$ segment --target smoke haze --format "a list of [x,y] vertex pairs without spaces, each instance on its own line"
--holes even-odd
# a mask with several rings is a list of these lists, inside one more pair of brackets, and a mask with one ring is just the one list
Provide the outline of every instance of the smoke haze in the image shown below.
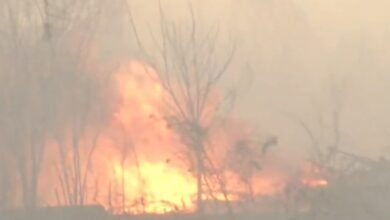
[[229,202],[226,209],[231,212],[230,201],[239,203],[263,196],[286,195],[295,184],[309,191],[329,187],[327,192],[338,194],[339,188],[331,188],[335,177],[333,166],[339,166],[337,159],[332,160],[334,155],[350,156],[354,161],[381,161],[390,156],[390,87],[390,2],[383,0],[187,0],[123,0],[107,1],[101,0],[21,1],[1,0],[0,5],[0,208],[99,204],[112,213],[150,213],[159,214],[181,210],[203,213],[203,202]]

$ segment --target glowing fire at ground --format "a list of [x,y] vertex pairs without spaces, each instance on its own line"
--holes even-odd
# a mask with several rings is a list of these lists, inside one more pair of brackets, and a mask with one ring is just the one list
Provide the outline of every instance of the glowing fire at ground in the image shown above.
[[[110,124],[104,130],[99,138],[98,148],[94,154],[93,170],[90,175],[90,183],[86,186],[92,189],[85,203],[97,203],[101,204],[114,213],[121,213],[125,212],[134,214],[147,213],[153,213],[158,214],[178,211],[191,212],[195,210],[195,202],[197,186],[193,173],[189,171],[190,167],[174,156],[183,149],[183,145],[177,135],[167,124],[164,118],[164,92],[154,70],[139,62],[133,61],[123,67],[116,73],[117,81],[117,87],[120,98]],[[280,171],[261,171],[252,178],[252,189],[255,196],[267,195],[265,196],[276,195],[282,192],[286,182],[286,176]],[[245,199],[241,197],[247,190],[247,186],[235,175],[230,172],[225,172],[226,193],[216,190],[213,196],[205,195],[204,200],[212,200],[225,201],[227,196],[230,202]],[[325,187],[328,183],[315,166],[307,166],[304,171],[303,184],[309,187]],[[225,148],[233,135],[228,134],[229,138],[222,136],[212,141]],[[65,200],[57,198],[58,201]]]
[[[135,149],[135,153],[127,150],[129,155],[136,153],[139,161],[135,163],[130,155],[126,164],[122,166],[119,158],[108,161],[108,166],[112,166],[115,172],[114,183],[119,186],[124,185],[123,193],[119,190],[123,201],[115,206],[124,206],[121,211],[133,213],[163,213],[175,211],[181,211],[190,212],[195,210],[195,202],[197,186],[193,173],[189,172],[189,167],[183,164],[170,162],[173,154],[183,149],[182,143],[172,129],[167,126],[163,113],[164,106],[163,99],[163,90],[156,76],[154,70],[139,62],[132,62],[127,66],[122,67],[118,74],[118,83],[121,102],[113,122],[114,126],[122,127],[131,140],[131,147]],[[271,195],[282,191],[280,182],[284,181],[277,175],[268,173],[262,176],[256,176],[253,186],[255,195]],[[239,194],[247,190],[239,183],[237,175],[229,175],[226,185],[228,191],[234,191],[235,193],[216,192],[211,195],[204,195],[205,200],[235,201],[240,200]],[[229,140],[222,136],[217,141],[219,145]]]
[[[190,211],[194,210],[193,202],[193,198],[196,193],[196,181],[191,176],[182,174],[182,171],[176,168],[168,166],[163,163],[150,163],[144,162],[139,165],[139,170],[135,167],[125,168],[125,170],[118,164],[115,168],[115,173],[118,182],[122,180],[122,174],[124,178],[126,205],[125,211],[132,213],[140,213],[144,212],[149,213],[165,213],[174,211],[185,210]],[[143,201],[139,204],[129,204],[130,201]]]
[[[163,113],[164,105],[163,101],[164,96],[162,87],[157,79],[155,71],[139,62],[132,62],[127,66],[123,67],[118,74],[118,84],[121,97],[121,103],[113,120],[114,127],[122,127],[131,140],[131,148],[135,148],[133,153],[127,149],[127,162],[121,165],[119,156],[115,155],[116,159],[112,159],[107,163],[114,168],[114,177],[113,182],[118,186],[124,185],[123,192],[119,189],[119,194],[125,204],[121,204],[120,199],[116,206],[122,206],[122,212],[137,213],[155,213],[159,214],[168,212],[179,211],[191,212],[195,210],[195,202],[197,186],[193,175],[184,164],[170,162],[173,154],[184,148],[172,129],[167,126]],[[268,172],[263,171],[254,177],[252,186],[255,196],[263,195],[267,196],[276,195],[282,192],[286,181],[284,174],[278,171]],[[212,196],[204,195],[205,200],[213,200],[225,201],[227,196],[230,201],[237,201],[241,199],[239,195],[245,192],[246,188],[236,175],[230,173],[227,179],[226,186],[228,193],[217,192]],[[327,180],[320,178],[320,172],[317,166],[310,164],[304,167],[304,175],[302,183],[309,187],[327,186]],[[219,145],[230,141],[225,137],[218,137],[217,141]],[[138,158],[131,157],[135,153]],[[121,155],[121,149],[116,153]],[[134,163],[134,159],[139,160]]]
[[116,204],[116,206],[124,206],[121,211],[132,213],[163,213],[175,211],[192,211],[195,209],[193,201],[196,194],[196,182],[192,175],[180,164],[173,165],[169,164],[170,159],[175,152],[179,151],[182,147],[178,138],[168,126],[163,114],[163,91],[161,86],[158,81],[154,70],[146,66],[140,62],[132,62],[127,66],[122,67],[117,75],[118,79],[119,92],[121,96],[120,105],[113,120],[114,127],[121,127],[124,132],[124,136],[131,142],[130,146],[123,146],[126,155],[121,155],[127,158],[126,164],[122,166],[120,158],[108,161],[109,166],[112,166],[115,174],[112,181],[118,185],[125,185],[121,196],[125,199],[125,204]]
[[324,179],[305,179],[301,181],[303,182],[302,183],[307,186],[314,187],[324,187],[328,185],[328,181]]
[[328,186],[328,182],[324,177],[324,172],[317,164],[308,162],[305,166],[304,164],[304,171],[303,169],[304,174],[304,178],[302,180],[302,184],[314,188],[324,187]]

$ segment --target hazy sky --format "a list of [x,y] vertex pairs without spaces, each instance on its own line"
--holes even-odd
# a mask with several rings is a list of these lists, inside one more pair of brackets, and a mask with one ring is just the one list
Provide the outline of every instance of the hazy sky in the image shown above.
[[[389,45],[387,41],[390,19],[388,12],[390,8],[390,2],[381,0],[372,1],[356,0],[331,0],[327,1],[313,0],[296,0],[294,5],[289,8],[280,9],[274,14],[279,15],[279,27],[283,31],[271,33],[272,40],[267,43],[273,45],[268,48],[271,53],[276,49],[281,33],[294,37],[295,31],[300,32],[299,28],[294,29],[294,25],[303,27],[307,21],[308,26],[308,33],[304,33],[293,43],[292,56],[284,60],[269,60],[269,65],[276,64],[272,69],[277,71],[263,71],[257,74],[257,79],[254,84],[254,88],[246,98],[248,107],[242,115],[257,119],[258,126],[265,130],[269,128],[281,136],[281,142],[284,148],[293,150],[302,147],[304,138],[296,123],[288,117],[292,116],[310,120],[317,120],[315,115],[328,110],[322,110],[331,107],[332,101],[328,99],[331,84],[340,84],[344,91],[343,106],[341,112],[341,128],[343,147],[349,151],[353,151],[376,157],[389,151],[389,132],[387,128],[390,122],[387,115],[390,110],[390,103],[386,96],[390,91],[390,85],[387,61],[389,57]],[[295,22],[288,10],[295,9],[296,13],[303,16],[304,20]],[[289,1],[271,1],[277,6]],[[305,48],[306,44],[310,44],[309,48]],[[252,101],[257,99],[257,105]],[[316,123],[312,121],[315,128]]]
[[[237,114],[253,123],[262,131],[272,133],[280,137],[280,148],[292,151],[300,151],[307,148],[308,142],[304,133],[294,118],[305,120],[312,125],[315,132],[319,132],[317,115],[322,114],[329,127],[331,113],[334,102],[331,97],[332,86],[337,85],[343,89],[343,105],[341,109],[341,122],[342,144],[345,149],[376,157],[390,150],[390,129],[386,129],[390,123],[390,103],[385,94],[390,93],[390,80],[388,60],[390,59],[390,45],[387,40],[390,35],[390,15],[390,1],[382,0],[367,1],[363,0],[251,0],[234,1],[229,0],[196,0],[192,1],[198,18],[202,25],[208,26],[219,22],[229,30],[227,35],[237,36],[239,49],[232,70],[235,76],[241,76],[248,72],[248,65],[254,77],[249,90],[244,91],[237,105]],[[132,2],[134,12],[140,23],[144,22],[153,25],[157,19],[157,5],[138,0]],[[185,18],[188,7],[187,1],[167,0],[162,2],[167,14],[179,20]],[[147,35],[149,30],[141,28],[143,33]]]
[[390,2],[385,0],[375,0],[371,1],[361,0],[329,0],[325,1],[319,0],[293,0],[298,4],[302,5],[310,18],[320,26],[337,29],[344,29],[365,28],[363,29],[379,28],[385,24],[389,24],[390,20],[388,13],[390,6]]

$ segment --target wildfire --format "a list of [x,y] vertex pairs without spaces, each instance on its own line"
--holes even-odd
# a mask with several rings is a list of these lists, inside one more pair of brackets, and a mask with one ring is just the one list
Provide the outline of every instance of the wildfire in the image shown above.
[[[139,165],[139,168],[133,167],[123,169],[119,164],[115,166],[115,174],[117,181],[121,181],[123,177],[123,184],[125,184],[124,195],[126,200],[125,209],[126,212],[135,213],[144,213],[142,212],[160,214],[175,211],[183,210],[190,211],[194,210],[193,199],[196,194],[196,183],[192,176],[184,174],[182,171],[176,168],[168,166],[164,163],[152,163],[144,162]],[[141,204],[129,204],[129,201],[139,201]]]
[[[124,201],[118,200],[115,206],[120,207],[122,212],[133,213],[153,213],[158,214],[176,211],[191,211],[195,209],[193,201],[196,191],[196,182],[193,177],[181,163],[171,164],[169,158],[182,148],[180,141],[173,131],[168,127],[163,114],[163,91],[154,70],[140,62],[133,62],[121,68],[117,74],[120,103],[113,119],[114,134],[117,127],[120,127],[128,144],[119,147],[117,154],[123,154],[107,161],[107,166],[114,168],[114,176],[112,180],[115,184],[124,187],[118,192]],[[125,159],[126,165],[120,163],[121,159]]]
[[322,168],[316,164],[312,162],[309,162],[304,165],[303,173],[304,171],[304,177],[302,180],[302,184],[303,184],[309,187],[315,188],[324,187],[328,186],[328,181],[324,178],[325,174],[324,170],[320,169]]
[[[85,203],[97,203],[101,204],[114,213],[130,213],[134,214],[149,213],[160,214],[170,212],[192,212],[196,209],[197,182],[188,164],[175,159],[175,155],[184,149],[183,144],[175,131],[169,128],[164,118],[164,92],[154,70],[140,62],[133,61],[123,67],[115,74],[119,99],[109,125],[103,129],[102,134],[99,138],[96,151],[93,156],[87,187],[89,191],[86,196]],[[213,200],[223,202],[227,199],[233,203],[245,199],[243,195],[248,192],[249,182],[242,181],[238,175],[230,171],[224,171],[221,175],[225,177],[224,193],[218,183],[205,190],[204,200],[209,201]],[[268,196],[277,195],[283,191],[287,181],[284,171],[278,170],[264,170],[260,170],[250,181],[252,196]],[[310,164],[304,167],[302,184],[309,187],[326,187],[328,183],[317,166]],[[209,142],[217,146],[214,150],[219,152],[214,155],[222,155],[231,142],[239,138],[243,129],[236,129],[241,126],[227,126],[232,129],[231,133],[226,134],[222,132]],[[48,198],[59,204],[64,204],[65,198]],[[210,158],[215,162],[222,158]],[[215,190],[212,194],[207,190]],[[48,187],[53,184],[49,181]]]
[[324,179],[303,179],[302,182],[304,185],[315,188],[320,187],[324,187],[328,185],[328,181]]
[[[114,166],[114,183],[118,186],[123,186],[123,190],[117,190],[121,198],[116,202],[116,206],[122,207],[122,212],[135,213],[153,213],[158,214],[179,211],[191,212],[195,210],[195,201],[197,190],[196,180],[193,175],[184,164],[169,162],[172,155],[183,147],[181,142],[173,130],[168,127],[164,119],[164,92],[154,70],[140,62],[133,61],[127,66],[122,67],[118,74],[118,85],[121,102],[113,120],[114,127],[121,126],[125,131],[126,135],[130,136],[131,142],[138,161],[127,161],[122,165],[118,156],[108,161],[107,166]],[[254,176],[251,183],[254,196],[269,196],[276,195],[282,192],[286,182],[284,171],[280,170],[264,170]],[[207,194],[203,195],[203,200],[232,201],[238,201],[242,199],[241,195],[247,190],[246,185],[239,181],[238,176],[228,172],[223,175],[227,175],[226,192],[224,193],[214,186],[215,192],[211,195]],[[307,164],[304,168],[303,184],[308,187],[323,187],[327,185],[327,181],[321,177],[321,172],[318,166]],[[218,134],[211,140],[219,151],[219,155],[224,153],[231,142],[243,135],[240,130],[234,129],[228,135]],[[221,158],[213,158],[214,161]]]
[[[118,74],[118,84],[121,97],[120,105],[113,121],[114,126],[122,126],[131,138],[132,145],[138,157],[138,163],[132,162],[122,165],[118,156],[107,163],[114,167],[114,181],[116,185],[124,185],[123,192],[119,191],[123,201],[119,199],[116,206],[122,207],[122,212],[137,213],[163,213],[177,211],[191,212],[195,210],[195,202],[197,186],[193,174],[188,171],[189,167],[179,163],[166,162],[174,153],[183,148],[182,144],[173,130],[167,127],[163,113],[164,105],[163,100],[164,96],[162,87],[159,82],[154,70],[139,62],[132,62],[127,66],[122,67]],[[232,201],[237,201],[241,199],[239,195],[243,193],[246,189],[239,183],[237,175],[230,174],[226,186],[228,192],[222,193],[216,183],[212,187],[216,192],[203,195],[203,200]],[[253,188],[255,195],[272,195],[281,192],[283,179],[275,173],[266,172],[254,179]],[[217,135],[213,141],[223,153],[233,135],[229,137],[222,135]]]

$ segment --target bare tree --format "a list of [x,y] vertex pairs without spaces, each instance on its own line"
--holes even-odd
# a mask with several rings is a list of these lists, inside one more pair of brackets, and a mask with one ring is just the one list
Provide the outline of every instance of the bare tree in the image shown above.
[[[2,100],[1,110],[2,114],[2,124],[3,146],[11,155],[16,161],[15,166],[20,179],[22,197],[22,201],[25,207],[35,207],[37,202],[37,191],[42,158],[44,153],[44,141],[47,133],[49,114],[45,114],[42,110],[46,108],[47,104],[45,99],[45,86],[44,86],[46,70],[44,66],[39,66],[40,57],[34,57],[33,54],[39,52],[40,38],[39,32],[35,23],[39,21],[39,16],[35,11],[30,8],[31,4],[23,1],[17,2],[5,1],[1,6],[3,22],[1,27],[2,33],[1,43],[4,47],[2,61],[7,62],[1,71],[2,78],[4,83],[1,96]],[[26,34],[31,31],[36,31],[30,35]]]
[[[344,164],[349,161],[343,158],[343,144],[342,125],[341,121],[343,106],[345,102],[346,89],[345,84],[348,81],[337,81],[332,77],[328,88],[328,92],[326,95],[328,102],[313,102],[313,106],[316,111],[314,117],[309,119],[295,119],[309,140],[309,166],[315,166],[310,172],[316,171],[321,178],[324,178],[328,181],[333,181],[346,171]],[[302,171],[298,171],[296,175],[300,178],[291,181],[288,186],[286,192],[287,201],[287,205],[291,215],[296,215],[299,209],[302,204],[310,204],[311,212],[314,215],[318,214],[323,208],[321,202],[327,202],[321,190],[316,191],[301,183]]]
[[[64,175],[60,175],[62,188],[70,188],[70,178],[67,174],[67,153],[64,142],[66,132],[71,129],[73,137],[72,142],[74,157],[75,190],[81,203],[85,194],[85,189],[87,174],[80,171],[84,166],[80,166],[79,147],[79,142],[89,122],[101,117],[105,109],[98,106],[102,98],[100,90],[105,82],[100,76],[87,73],[90,69],[89,43],[91,42],[91,29],[84,30],[84,38],[78,40],[76,45],[75,34],[80,32],[80,27],[84,28],[88,17],[96,19],[96,7],[89,7],[87,12],[84,7],[97,3],[97,1],[85,1],[81,4],[72,0],[54,1],[10,1],[6,0],[0,4],[2,13],[1,34],[0,43],[2,48],[1,55],[2,66],[0,70],[0,76],[2,80],[0,97],[1,101],[0,110],[2,136],[1,141],[2,150],[13,158],[11,174],[17,172],[20,180],[21,203],[26,207],[33,208],[43,202],[38,192],[41,171],[48,140],[56,139],[61,141],[60,147],[61,169]],[[91,156],[96,144],[96,138],[93,139],[87,160],[91,160]],[[90,163],[86,162],[87,171]],[[89,19],[89,27],[95,27],[91,24]],[[69,192],[63,194],[69,196]],[[68,46],[72,43],[74,47]]]
[[216,123],[219,114],[230,107],[234,99],[233,93],[229,92],[224,94],[219,92],[224,90],[218,87],[223,78],[227,73],[235,52],[236,46],[234,42],[230,41],[223,51],[217,47],[221,45],[220,29],[218,25],[207,29],[198,24],[192,7],[190,7],[190,18],[189,23],[181,24],[169,20],[160,3],[159,7],[160,31],[157,37],[152,34],[158,51],[158,57],[154,58],[146,50],[138,35],[137,27],[130,13],[132,27],[140,46],[152,66],[157,70],[159,78],[166,93],[165,105],[167,109],[167,122],[177,133],[181,138],[189,153],[189,159],[194,166],[193,170],[197,180],[197,211],[200,215],[204,212],[205,180],[206,163],[208,154],[207,141],[211,136],[212,128]]
[[297,121],[298,125],[302,128],[310,141],[310,150],[313,161],[322,166],[327,167],[337,164],[332,164],[334,157],[342,148],[341,143],[342,139],[341,126],[341,119],[343,107],[345,100],[345,80],[339,82],[334,79],[331,79],[329,89],[328,97],[329,103],[321,103],[328,105],[326,106],[314,104],[318,102],[313,102],[313,105],[316,111],[314,116],[311,120],[307,119],[298,119]]
[[263,161],[269,148],[277,145],[278,140],[276,136],[271,136],[266,138],[262,138],[258,135],[253,135],[251,134],[236,141],[230,148],[227,154],[226,163],[227,168],[235,173],[246,186],[249,200],[253,203],[255,202],[255,196],[253,188],[253,179],[255,175],[263,170],[264,161]]

